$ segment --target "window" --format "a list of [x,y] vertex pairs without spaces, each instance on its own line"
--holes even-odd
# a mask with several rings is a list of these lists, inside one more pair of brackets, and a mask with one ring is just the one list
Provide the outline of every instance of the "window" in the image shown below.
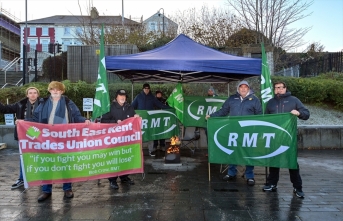
[[48,27],[42,27],[42,35],[44,36],[48,36]]
[[150,25],[150,30],[152,31],[156,31],[156,24],[153,22],[151,22]]
[[76,27],[75,31],[76,35],[81,35],[83,32],[82,28],[80,27]]
[[49,40],[43,40],[41,41],[42,47],[42,51],[47,52],[48,52],[49,42]]
[[32,50],[36,50],[36,44],[37,44],[36,40],[29,40],[30,49]]
[[65,27],[64,30],[64,35],[69,35],[70,33],[70,27]]
[[30,36],[36,36],[36,27],[30,27]]

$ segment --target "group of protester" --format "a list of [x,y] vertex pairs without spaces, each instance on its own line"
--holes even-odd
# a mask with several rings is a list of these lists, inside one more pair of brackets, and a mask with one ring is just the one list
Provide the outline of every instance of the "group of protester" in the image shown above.
[[[5,113],[14,113],[16,118],[15,123],[16,125],[20,120],[24,120],[47,124],[57,124],[80,123],[90,124],[91,122],[83,116],[74,102],[63,95],[65,88],[64,83],[53,81],[49,84],[48,89],[50,96],[45,98],[40,98],[38,89],[34,87],[30,87],[26,89],[26,98],[12,104],[5,105],[0,102],[0,112]],[[131,117],[139,117],[134,110],[144,110],[165,109],[170,108],[163,97],[162,91],[156,91],[156,97],[151,92],[150,84],[144,84],[142,90],[135,98],[130,105],[127,100],[127,93],[123,88],[116,91],[115,97],[110,107],[110,111],[101,117],[101,123],[119,123],[124,120]],[[220,110],[211,114],[206,116],[206,120],[210,117],[225,116],[233,116],[256,115],[262,114],[261,102],[254,94],[247,81],[242,81],[238,84],[236,94],[230,96],[225,102]],[[288,91],[285,82],[274,82],[274,87],[275,97],[268,101],[266,110],[266,114],[272,114],[289,112],[303,120],[307,120],[311,114],[298,98],[291,96],[291,92]],[[290,178],[294,188],[294,192],[297,197],[303,198],[302,183],[298,164],[298,169],[289,169]],[[270,167],[266,185],[263,188],[264,191],[276,191],[279,178],[279,168]],[[154,156],[158,146],[164,151],[165,145],[164,139],[147,142],[150,156]],[[41,202],[51,197],[52,189],[52,184],[42,185],[42,194],[38,197],[38,201]],[[254,166],[246,165],[245,175],[248,185],[252,186],[255,184],[254,173]],[[226,181],[232,181],[236,179],[237,175],[237,170],[236,165],[229,165],[228,174],[222,178]],[[64,197],[71,198],[74,196],[71,183],[63,183]],[[10,188],[15,189],[24,185],[22,169],[20,164],[19,178]],[[127,174],[120,176],[121,183],[133,185],[134,181],[129,178]],[[117,177],[111,177],[109,180],[111,188],[118,189]],[[208,91],[208,96],[217,96],[212,86]],[[15,127],[14,137],[18,141],[17,131]]]

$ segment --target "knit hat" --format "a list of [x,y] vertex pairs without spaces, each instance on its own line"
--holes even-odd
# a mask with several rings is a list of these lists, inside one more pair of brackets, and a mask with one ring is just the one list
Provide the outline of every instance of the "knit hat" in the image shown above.
[[144,83],[146,84],[143,84],[143,90],[145,88],[149,88],[150,90],[150,85],[148,83]]
[[65,85],[63,83],[56,81],[52,81],[48,86],[48,91],[50,91],[52,89],[57,89],[63,91],[61,92],[65,92]]
[[249,88],[250,90],[250,87],[247,81],[244,80],[240,82],[239,83],[237,87],[237,92],[239,92],[239,87],[242,85],[247,85]]

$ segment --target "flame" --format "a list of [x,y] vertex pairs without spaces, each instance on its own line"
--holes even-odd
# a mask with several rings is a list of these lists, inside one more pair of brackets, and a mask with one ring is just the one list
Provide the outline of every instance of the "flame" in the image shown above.
[[181,142],[180,141],[178,137],[176,136],[175,136],[171,137],[170,141],[171,139],[171,144],[172,146],[179,145],[180,145]]
[[179,146],[177,146],[181,144],[181,143],[178,137],[177,136],[173,136],[170,140],[171,141],[170,145],[172,145],[165,151],[169,154],[170,153],[179,153]]

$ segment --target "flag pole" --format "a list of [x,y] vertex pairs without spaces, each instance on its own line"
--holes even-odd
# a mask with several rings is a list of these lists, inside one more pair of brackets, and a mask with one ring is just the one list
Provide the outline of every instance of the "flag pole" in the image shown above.
[[[261,71],[261,95],[262,105],[263,115],[265,114],[267,103],[274,95],[271,80],[269,67],[266,54],[265,51],[264,44],[265,43],[261,42],[262,66]],[[265,184],[267,184],[268,174],[268,167],[265,167],[265,180],[266,180]]]

